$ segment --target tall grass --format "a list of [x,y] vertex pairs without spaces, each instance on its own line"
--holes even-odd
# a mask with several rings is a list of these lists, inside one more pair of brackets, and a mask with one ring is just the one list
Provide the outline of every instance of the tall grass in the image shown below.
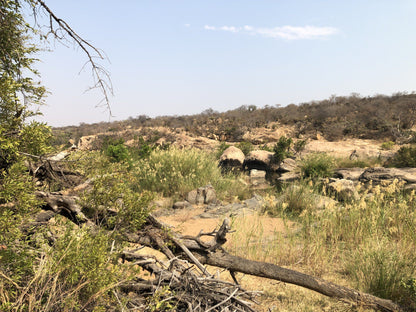
[[147,159],[136,162],[133,169],[137,177],[138,183],[141,189],[163,194],[165,196],[183,196],[188,192],[196,188],[209,184],[213,186],[220,197],[231,197],[233,196],[244,197],[248,194],[248,189],[242,181],[240,176],[236,176],[233,174],[222,174],[214,154],[210,154],[196,149],[180,149],[172,147],[166,150],[156,150],[151,153]]
[[[275,198],[268,205],[277,211],[276,215],[288,222],[292,219],[297,225],[296,230],[286,229],[286,233],[276,233],[267,237],[262,237],[261,225],[251,224],[251,228],[241,223],[239,226],[244,230],[236,229],[240,239],[233,241],[233,249],[236,254],[242,255],[249,254],[253,255],[258,254],[261,259],[268,259],[277,264],[301,266],[302,270],[318,276],[335,275],[351,287],[404,304],[411,310],[416,308],[416,251],[416,197],[414,192],[404,193],[401,184],[396,181],[387,187],[371,186],[360,189],[360,200],[332,206],[322,210],[314,209],[313,192],[304,191],[309,188],[318,189],[305,184],[297,190],[303,189],[303,197],[295,196],[296,192],[288,188],[281,193],[274,194]],[[297,215],[282,213],[282,207],[287,210],[290,205],[288,197],[299,203],[298,208],[304,207],[302,212]],[[256,246],[241,238],[245,236],[244,231],[256,241],[261,243]],[[279,200],[285,204],[276,205]],[[287,192],[294,193],[287,197]]]

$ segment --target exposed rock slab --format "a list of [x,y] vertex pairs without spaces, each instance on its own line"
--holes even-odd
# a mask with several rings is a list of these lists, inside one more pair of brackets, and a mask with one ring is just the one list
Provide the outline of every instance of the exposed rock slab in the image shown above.
[[406,183],[416,183],[416,168],[393,168],[375,167],[373,168],[369,168],[364,171],[358,180],[365,183],[367,183],[371,181],[375,184],[380,184],[391,183],[396,179],[399,181],[403,181]]
[[364,173],[365,169],[366,168],[342,168],[335,170],[334,174],[336,178],[342,179],[346,179],[354,181],[358,181],[361,175]]

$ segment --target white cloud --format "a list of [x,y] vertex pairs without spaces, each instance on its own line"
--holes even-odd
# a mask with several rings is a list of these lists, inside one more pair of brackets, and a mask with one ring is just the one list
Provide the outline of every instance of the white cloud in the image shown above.
[[204,29],[209,30],[216,30],[216,27],[207,25],[206,26],[205,24]]
[[187,23],[188,24],[184,24],[185,27],[190,27],[191,25]]
[[206,25],[205,24],[204,29],[209,30],[221,31],[225,31],[235,33],[239,33],[239,32],[247,34],[263,36],[264,37],[278,39],[294,40],[305,39],[313,39],[324,38],[336,34],[339,30],[333,27],[299,26],[286,26],[270,28],[259,28],[247,25],[243,27],[227,26],[218,27]]

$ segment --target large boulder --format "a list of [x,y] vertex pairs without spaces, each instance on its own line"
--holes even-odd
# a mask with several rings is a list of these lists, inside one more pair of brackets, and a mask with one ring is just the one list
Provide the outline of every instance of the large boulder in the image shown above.
[[245,159],[245,155],[244,154],[239,148],[232,146],[230,146],[225,150],[221,156],[219,161],[219,165],[223,168],[227,169],[231,169],[236,168],[241,169],[243,165]]
[[344,201],[357,200],[359,197],[358,192],[353,181],[344,179],[331,179],[330,183],[327,185],[327,189],[328,193],[334,194],[336,198],[340,201]]
[[371,180],[373,184],[380,184],[384,185],[387,184],[392,183],[395,179],[399,181],[403,181],[406,183],[416,183],[416,168],[393,168],[375,167],[373,168],[369,168],[364,171],[359,178],[359,182],[369,183]]
[[243,166],[245,170],[251,170],[253,169],[265,171],[270,171],[272,163],[273,163],[274,153],[263,150],[254,150],[249,153],[245,158]]

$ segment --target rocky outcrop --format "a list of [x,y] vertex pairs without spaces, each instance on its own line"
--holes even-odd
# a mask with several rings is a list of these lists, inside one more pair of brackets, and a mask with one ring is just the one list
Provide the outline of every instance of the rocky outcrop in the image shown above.
[[225,150],[221,156],[219,161],[219,165],[223,168],[228,169],[232,169],[234,168],[241,169],[243,165],[245,159],[245,155],[244,154],[239,148],[232,146],[230,146]]
[[271,166],[273,162],[273,157],[274,153],[263,150],[254,150],[249,153],[245,158],[243,166],[245,170],[250,170],[254,169],[258,170],[269,171],[271,170]]
[[381,184],[383,185],[392,183],[395,179],[399,181],[403,181],[404,183],[411,184],[416,183],[416,168],[393,168],[375,167],[373,168],[369,168],[364,171],[359,178],[359,181],[365,183],[372,181],[373,184]]
[[346,179],[354,181],[358,181],[361,175],[364,173],[365,169],[366,168],[341,168],[334,171],[334,177],[341,179]]

